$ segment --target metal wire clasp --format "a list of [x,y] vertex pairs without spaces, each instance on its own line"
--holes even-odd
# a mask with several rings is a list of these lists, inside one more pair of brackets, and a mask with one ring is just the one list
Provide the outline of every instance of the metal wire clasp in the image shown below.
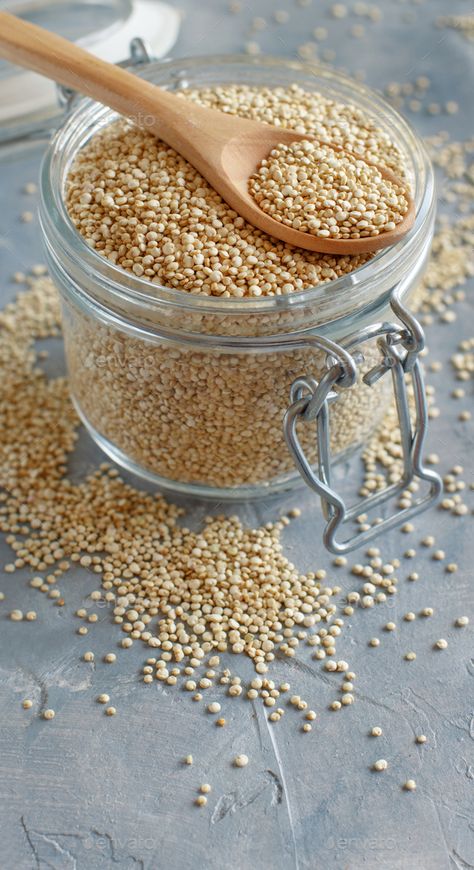
[[[313,377],[298,378],[291,386],[289,407],[284,418],[284,435],[297,467],[307,484],[319,494],[327,523],[323,538],[326,547],[333,553],[345,553],[365,544],[381,533],[393,529],[437,501],[442,491],[442,482],[437,474],[423,465],[422,451],[427,430],[427,403],[419,354],[424,346],[424,334],[420,324],[400,301],[405,287],[401,284],[392,292],[391,309],[401,323],[376,324],[346,338],[340,346],[347,353],[352,352],[352,363],[360,362],[361,355],[353,353],[356,347],[369,339],[376,339],[381,353],[381,361],[363,376],[363,381],[370,386],[387,373],[391,372],[401,437],[403,456],[403,471],[400,481],[388,486],[348,508],[342,498],[331,486],[331,463],[329,405],[339,398],[333,387],[347,388],[340,360],[329,357],[328,362],[330,366],[319,382]],[[339,528],[359,515],[381,505],[399,494],[415,477],[428,483],[428,490],[409,507],[398,511],[363,533],[357,533],[341,542],[335,540]],[[316,421],[316,437],[318,453],[317,469],[310,464],[300,443],[297,432],[297,420]],[[411,419],[408,395],[408,377],[412,381],[414,401],[414,420]]]

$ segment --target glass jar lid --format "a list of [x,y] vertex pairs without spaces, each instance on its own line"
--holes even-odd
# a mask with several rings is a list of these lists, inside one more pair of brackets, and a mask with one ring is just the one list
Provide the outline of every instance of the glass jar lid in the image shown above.
[[[176,40],[180,19],[179,13],[168,5],[154,0],[37,0],[8,0],[5,9],[23,19],[52,31],[80,45],[102,59],[115,63],[127,60],[130,53],[129,48],[131,40],[137,37],[146,41],[151,57],[161,57],[168,52]],[[57,86],[51,81],[35,73],[21,69],[0,59],[0,141],[15,139],[56,126],[64,111]]]

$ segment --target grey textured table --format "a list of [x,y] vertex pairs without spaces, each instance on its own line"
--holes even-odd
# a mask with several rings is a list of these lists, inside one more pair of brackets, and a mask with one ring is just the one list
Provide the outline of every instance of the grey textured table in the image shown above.
[[[54,608],[42,595],[33,600],[26,571],[0,578],[7,599],[0,604],[0,729],[1,870],[94,870],[116,867],[120,870],[276,870],[334,868],[357,870],[465,870],[474,866],[474,654],[471,631],[453,628],[454,619],[465,612],[472,617],[472,517],[454,518],[436,510],[418,520],[411,537],[395,532],[383,540],[384,558],[392,558],[430,532],[460,570],[450,576],[419,546],[417,559],[402,564],[398,594],[387,605],[353,614],[337,649],[358,674],[354,707],[334,714],[326,708],[338,683],[304,652],[295,661],[275,664],[276,679],[286,679],[321,715],[311,735],[302,735],[291,711],[275,728],[269,724],[263,706],[225,698],[223,686],[218,693],[229,726],[215,729],[201,704],[193,704],[188,695],[157,684],[145,687],[138,676],[147,652],[138,645],[120,653],[113,669],[101,663],[101,656],[115,647],[121,636],[104,609],[86,639],[75,634],[74,609],[92,606],[88,594],[97,586],[93,575],[81,570],[67,580],[67,609]],[[321,48],[336,50],[335,63],[364,72],[374,87],[430,75],[429,101],[456,100],[462,108],[458,115],[429,116],[425,111],[411,118],[426,136],[444,128],[458,141],[469,136],[472,113],[472,45],[458,31],[435,28],[435,19],[442,14],[468,14],[468,3],[457,0],[448,8],[439,0],[423,4],[383,2],[381,21],[370,24],[352,13],[340,20],[330,16],[328,1],[294,6],[289,0],[243,3],[242,12],[234,16],[220,0],[186,1],[181,35],[173,55],[241,50],[248,40],[259,42],[263,51],[293,56],[315,26],[327,27],[329,34]],[[428,330],[428,342],[444,365],[442,373],[431,375],[443,413],[432,425],[429,448],[441,454],[443,472],[461,462],[466,480],[472,480],[474,425],[457,423],[458,404],[447,397],[454,384],[448,361],[460,340],[473,334],[472,294],[468,292],[454,325],[436,325]],[[5,301],[16,293],[9,276],[42,260],[37,222],[21,225],[18,216],[32,201],[20,192],[23,183],[37,176],[40,148],[1,157],[2,208],[0,215],[1,290]],[[319,543],[322,521],[311,494],[304,492],[235,508],[252,525],[275,517],[283,509],[300,504],[304,515],[284,532],[285,549],[301,570],[325,566],[346,591],[355,585],[347,569],[335,569]],[[85,435],[76,454],[78,474],[99,462],[98,451]],[[25,696],[57,710],[50,724],[20,707]],[[38,622],[14,625],[6,616],[14,606],[26,610],[35,605]],[[199,810],[192,804],[198,785],[207,780],[214,785],[207,809]],[[434,618],[413,625],[403,622],[404,612],[434,606]],[[119,715],[109,720],[94,699],[104,690],[112,696]],[[270,22],[274,7],[288,9],[291,18],[283,27]],[[190,522],[195,523],[215,505],[190,505]],[[256,35],[249,35],[249,22],[262,15],[270,25]],[[232,768],[231,759],[242,751],[251,759],[244,772]],[[390,760],[387,773],[375,775],[370,766],[380,756]],[[400,789],[407,776],[417,779],[418,790],[412,795]],[[252,675],[248,661],[231,662],[245,680]],[[96,663],[88,666],[79,657],[88,647],[96,651]],[[441,636],[450,641],[444,653],[433,651],[432,642]],[[419,654],[415,663],[406,664],[402,654],[411,647]],[[362,22],[366,29],[361,39],[350,36],[350,28]],[[392,636],[381,629],[390,618],[400,626]],[[338,474],[358,475],[357,458]],[[384,728],[381,739],[367,736],[373,724]],[[381,648],[369,649],[368,638],[381,636]],[[406,575],[416,568],[420,582],[406,583]],[[427,734],[427,745],[416,746],[414,735]],[[192,752],[194,766],[183,767],[182,758]],[[10,559],[8,547],[2,544],[2,564]]]

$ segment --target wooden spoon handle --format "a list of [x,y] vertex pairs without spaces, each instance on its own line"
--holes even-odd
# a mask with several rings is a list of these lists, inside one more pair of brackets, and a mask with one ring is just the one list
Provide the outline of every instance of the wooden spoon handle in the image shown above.
[[187,104],[181,105],[181,100],[152,84],[115,65],[102,60],[60,36],[5,12],[0,12],[0,55],[9,61],[39,73],[98,101],[132,120],[135,124],[152,130],[159,114],[159,127],[164,140],[172,146],[173,128],[183,123],[189,113]]

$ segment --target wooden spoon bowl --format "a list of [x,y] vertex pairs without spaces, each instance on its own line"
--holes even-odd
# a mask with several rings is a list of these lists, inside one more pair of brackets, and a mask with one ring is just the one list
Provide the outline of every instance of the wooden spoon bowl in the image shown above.
[[[299,134],[292,131],[250,121],[249,126],[244,128],[222,148],[217,147],[215,160],[220,162],[221,170],[218,187],[213,185],[227,203],[251,224],[290,245],[317,252],[343,255],[371,253],[398,242],[412,226],[415,218],[415,207],[412,197],[404,190],[408,205],[407,211],[395,229],[375,236],[346,240],[324,238],[289,227],[264,212],[252,197],[248,185],[249,179],[256,171],[261,163],[278,144],[289,144],[300,141],[320,141],[307,134]],[[377,167],[382,177],[403,189],[403,185],[399,178],[388,169]],[[331,149],[347,156],[351,154],[333,143],[323,143],[330,145]],[[356,160],[364,159],[356,154]]]

